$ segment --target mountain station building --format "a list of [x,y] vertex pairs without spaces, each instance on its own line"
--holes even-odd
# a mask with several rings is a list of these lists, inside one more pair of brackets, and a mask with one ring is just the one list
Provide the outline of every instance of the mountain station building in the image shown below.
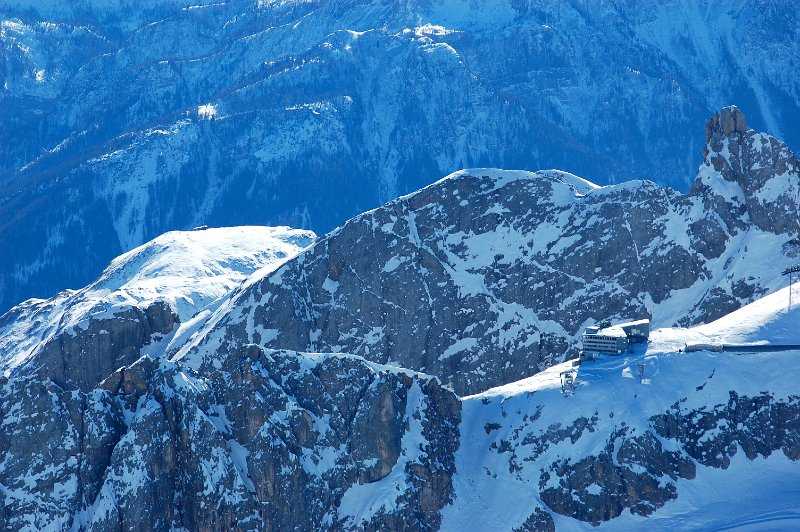
[[581,360],[596,359],[598,354],[606,354],[619,355],[628,351],[630,344],[648,342],[650,323],[648,319],[644,319],[612,325],[608,322],[586,327],[582,336],[582,345]]

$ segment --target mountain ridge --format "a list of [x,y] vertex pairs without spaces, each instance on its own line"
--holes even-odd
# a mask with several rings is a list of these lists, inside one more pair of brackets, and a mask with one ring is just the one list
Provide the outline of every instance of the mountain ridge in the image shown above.
[[[795,263],[798,222],[785,214],[800,207],[800,163],[782,142],[747,128],[743,114],[730,106],[708,120],[706,157],[689,196],[641,180],[601,188],[572,174],[556,171],[467,170],[459,172],[348,221],[272,272],[266,270],[232,293],[225,303],[185,328],[167,350],[180,358],[192,350],[234,349],[249,344],[301,352],[348,352],[379,362],[437,375],[463,395],[508,382],[575,354],[579,331],[594,320],[651,317],[656,326],[699,323],[728,313],[775,288],[782,282],[774,270]],[[739,161],[749,161],[746,172]]]
[[[600,187],[565,171],[464,170],[354,218],[321,238],[305,230],[257,227],[208,229],[165,235],[114,260],[95,284],[45,300],[29,300],[0,317],[0,524],[9,528],[141,529],[202,528],[457,530],[468,524],[490,528],[541,529],[656,525],[672,529],[693,521],[719,527],[764,520],[796,521],[794,501],[775,491],[775,481],[794,481],[800,452],[800,404],[791,370],[798,351],[763,352],[764,342],[800,344],[795,333],[800,309],[786,310],[781,268],[797,262],[797,219],[785,215],[800,210],[800,164],[784,143],[749,128],[738,108],[728,106],[710,118],[703,163],[690,195],[643,180]],[[578,337],[584,326],[602,320],[645,316],[654,320],[650,341],[623,355],[575,365]],[[687,343],[759,342],[757,353],[682,352]],[[711,494],[725,487],[759,506],[737,503],[715,513],[721,502]],[[576,379],[574,390],[560,388],[564,371]],[[750,483],[764,491],[747,495]]]
[[[89,389],[18,371],[0,377],[0,436],[4,458],[0,466],[0,523],[12,528],[73,527],[79,529],[115,528],[121,522],[146,528],[218,526],[244,530],[266,526],[286,530],[302,526],[321,528],[460,530],[467,524],[498,529],[536,529],[655,526],[666,530],[701,523],[720,528],[754,521],[795,523],[794,502],[775,481],[794,482],[800,453],[800,402],[792,375],[798,352],[740,354],[681,351],[686,342],[795,342],[800,309],[786,309],[789,288],[783,288],[711,323],[692,328],[663,328],[652,331],[649,344],[635,347],[632,352],[579,365],[569,360],[518,381],[460,398],[434,377],[340,353],[299,353],[243,344],[188,352],[176,358],[145,352],[134,363],[120,367]],[[577,385],[569,397],[562,396],[560,372],[573,372]],[[720,500],[714,494],[723,488],[741,497],[719,511]]]
[[[187,346],[256,344],[281,350],[346,352],[440,376],[462,395],[518,379],[534,368],[542,369],[559,358],[574,355],[579,333],[591,321],[648,317],[658,326],[701,323],[728,313],[781,285],[779,270],[796,262],[797,220],[786,214],[800,209],[800,163],[780,141],[745,128],[746,135],[720,126],[719,113],[709,121],[739,155],[761,163],[740,176],[750,187],[731,200],[722,164],[726,156],[712,149],[700,169],[693,194],[684,195],[643,180],[598,188],[574,176],[553,171],[535,173],[494,170],[462,171],[353,219],[319,240],[313,247],[235,297],[237,302]],[[721,114],[739,116],[739,110],[731,106]],[[765,201],[759,194],[769,188],[771,197]]]

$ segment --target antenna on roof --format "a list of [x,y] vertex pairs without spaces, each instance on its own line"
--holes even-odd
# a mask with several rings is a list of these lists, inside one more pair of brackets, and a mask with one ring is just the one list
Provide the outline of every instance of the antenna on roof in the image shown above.
[[789,275],[789,305],[788,310],[791,310],[792,306],[792,292],[793,278],[793,274],[800,273],[800,264],[792,267],[788,268],[782,272],[782,275]]

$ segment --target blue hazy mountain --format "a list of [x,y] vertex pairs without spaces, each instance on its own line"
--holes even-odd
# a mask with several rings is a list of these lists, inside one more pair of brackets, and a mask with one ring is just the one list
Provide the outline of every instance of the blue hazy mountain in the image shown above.
[[604,185],[638,177],[686,191],[700,163],[704,120],[716,109],[733,102],[746,112],[750,126],[781,138],[796,149],[800,143],[800,31],[793,21],[800,5],[795,1],[646,2],[618,1],[425,0],[251,1],[5,0],[0,8],[0,247],[0,312],[23,299],[89,283],[110,259],[166,231],[204,225],[284,224],[324,233],[350,217],[461,168],[478,166],[527,169],[560,168]]

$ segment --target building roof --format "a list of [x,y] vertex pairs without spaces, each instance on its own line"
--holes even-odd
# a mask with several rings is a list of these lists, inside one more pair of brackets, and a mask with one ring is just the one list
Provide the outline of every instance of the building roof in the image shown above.
[[648,319],[643,319],[639,320],[622,323],[616,324],[615,327],[628,327],[648,325],[650,324],[650,320]]
[[626,338],[627,336],[626,332],[622,328],[617,325],[612,326],[601,329],[595,334],[603,336],[616,337],[621,337]]

